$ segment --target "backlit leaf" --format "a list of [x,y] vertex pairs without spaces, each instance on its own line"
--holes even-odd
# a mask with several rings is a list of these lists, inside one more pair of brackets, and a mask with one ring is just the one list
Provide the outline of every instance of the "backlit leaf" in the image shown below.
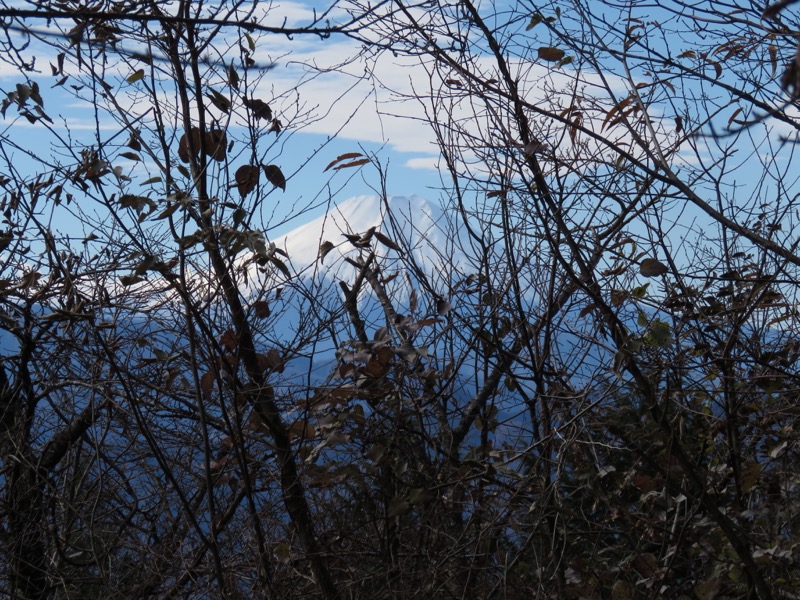
[[261,300],[253,303],[253,309],[257,318],[264,318],[268,317],[271,313],[269,305],[266,301]]
[[214,375],[210,370],[201,376],[199,382],[201,394],[206,402],[210,402],[212,398],[212,392],[214,384],[215,379]]
[[762,473],[762,464],[755,462],[748,464],[742,471],[741,480],[741,488],[743,493],[749,493],[756,485]]
[[278,166],[274,165],[264,165],[263,170],[268,181],[276,187],[278,187],[285,191],[286,187],[286,180],[284,175]]
[[231,87],[238,89],[240,80],[237,72],[232,62],[228,70],[228,82]]
[[241,196],[244,197],[254,190],[258,184],[260,173],[258,166],[248,165],[243,165],[237,169],[235,174],[236,186]]
[[672,340],[671,330],[669,324],[662,321],[656,321],[651,327],[649,332],[653,343],[658,347],[664,347],[670,344]]
[[127,82],[131,84],[143,79],[145,75],[144,69],[138,69],[132,74],[127,78]]
[[628,96],[613,107],[609,110],[604,119],[601,128],[601,130],[605,128],[609,123],[612,123],[612,118],[616,115],[624,110],[633,100],[633,96]]
[[190,129],[188,136],[185,132],[181,137],[179,141],[178,155],[181,161],[189,164],[192,154],[197,155],[200,149],[200,130],[196,126]]
[[227,147],[227,137],[225,132],[219,129],[212,129],[204,134],[204,150],[205,154],[214,160],[221,162],[225,160]]
[[269,105],[261,99],[249,99],[244,95],[242,99],[244,106],[250,110],[255,118],[257,119],[272,120],[272,111]]
[[269,260],[272,264],[276,266],[281,273],[288,279],[291,278],[291,273],[285,263],[276,257],[272,255]]
[[544,20],[542,14],[537,12],[531,18],[529,23],[526,27],[526,31],[530,31],[532,29],[538,24]]
[[218,92],[212,88],[209,88],[209,93],[206,95],[215,107],[221,111],[225,113],[229,112],[231,107],[231,103],[229,99],[224,95]]

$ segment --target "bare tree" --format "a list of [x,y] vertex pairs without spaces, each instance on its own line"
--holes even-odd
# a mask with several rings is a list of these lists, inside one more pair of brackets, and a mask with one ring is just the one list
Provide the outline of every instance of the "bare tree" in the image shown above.
[[428,76],[415,78],[415,94],[435,132],[449,177],[442,189],[466,232],[461,245],[473,262],[437,284],[416,270],[431,298],[448,298],[454,309],[436,355],[457,365],[474,364],[476,389],[469,401],[448,405],[439,449],[458,470],[436,476],[444,497],[463,493],[465,481],[454,475],[475,462],[492,483],[470,485],[472,499],[490,496],[489,507],[461,505],[456,516],[481,532],[454,538],[472,556],[467,578],[451,580],[466,595],[500,594],[523,585],[543,597],[632,597],[641,589],[657,595],[744,593],[766,598],[792,591],[790,516],[780,508],[792,505],[792,396],[797,383],[795,302],[798,260],[795,228],[796,44],[797,20],[791,6],[765,12],[763,5],[724,7],[717,3],[661,3],[656,11],[633,3],[571,2],[540,6],[522,1],[494,7],[463,2],[393,3],[378,25],[381,40],[395,52],[418,57]]
[[[339,595],[301,475],[294,439],[292,377],[280,378],[289,362],[307,356],[329,336],[331,316],[342,312],[335,294],[310,308],[308,301],[319,291],[292,273],[285,255],[263,235],[271,218],[263,203],[289,187],[296,166],[278,165],[280,148],[317,117],[294,98],[302,92],[295,86],[263,99],[254,92],[273,64],[258,48],[270,36],[357,36],[370,14],[332,24],[328,9],[301,27],[267,26],[271,8],[257,3],[35,3],[2,7],[8,61],[18,68],[21,79],[2,104],[5,117],[48,131],[53,145],[50,157],[28,147],[15,127],[3,134],[5,210],[3,303],[5,335],[2,380],[5,589],[15,597],[98,597],[287,595],[299,590],[331,598]],[[93,114],[88,136],[57,123],[36,70],[35,54],[50,51],[51,82],[70,91]],[[276,548],[294,558],[282,573],[275,565]],[[277,331],[276,322],[300,315],[298,326]],[[81,237],[56,232],[66,219]],[[33,174],[17,164],[20,154],[35,165]]]
[[[667,3],[556,2],[546,7],[523,1],[491,6],[456,2],[336,2],[300,27],[273,26],[264,3],[40,3],[0,8],[8,60],[21,74],[1,105],[10,127],[3,135],[2,367],[0,385],[5,590],[14,597],[557,597],[791,597],[799,584],[795,573],[797,332],[796,133],[797,15],[791,2],[774,6]],[[355,38],[363,59],[389,52],[419,59],[410,76],[416,101],[440,148],[445,215],[421,233],[394,208],[381,157],[349,152],[330,162],[332,178],[362,168],[387,206],[383,223],[366,231],[346,231],[345,242],[322,239],[315,263],[301,266],[265,236],[276,219],[296,217],[306,205],[275,218],[268,204],[286,192],[305,165],[287,165],[280,150],[317,117],[303,100],[303,82],[264,91],[276,56],[262,51],[276,35]],[[52,80],[91,110],[89,133],[58,123],[32,58],[49,47]],[[51,151],[32,150],[19,132],[21,123],[50,133]],[[420,251],[424,237],[446,241]]]

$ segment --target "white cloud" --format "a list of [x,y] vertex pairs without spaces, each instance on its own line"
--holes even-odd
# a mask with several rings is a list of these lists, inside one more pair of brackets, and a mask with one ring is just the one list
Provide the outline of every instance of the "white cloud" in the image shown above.
[[[251,79],[260,77],[250,94],[268,102],[287,128],[359,142],[388,144],[389,150],[409,154],[404,166],[414,169],[436,169],[438,146],[430,121],[435,114],[447,126],[453,123],[462,128],[462,135],[474,135],[500,148],[514,146],[519,135],[509,122],[501,127],[497,115],[508,114],[502,111],[481,121],[475,115],[485,111],[485,99],[444,81],[464,79],[418,57],[398,56],[385,52],[375,54],[363,49],[357,41],[340,37],[325,39],[308,35],[287,36],[270,34],[254,35],[257,44],[254,59],[260,64],[274,63],[274,68],[260,73],[253,71],[248,74]],[[521,91],[529,103],[545,107],[568,107],[579,88],[569,67],[558,73],[537,62],[510,60],[509,66],[526,88]],[[313,4],[300,2],[261,3],[256,9],[264,14],[267,25],[292,27],[310,23],[315,17]],[[532,124],[536,131],[547,128],[552,139],[566,138],[564,152],[570,153],[569,140],[563,133],[566,126],[532,114]],[[470,66],[471,72],[486,80],[494,78],[496,67],[492,58],[478,56]],[[148,108],[150,104],[130,105],[132,99],[121,93],[116,98],[125,114],[133,116]],[[599,132],[604,111],[596,109],[585,112],[584,126]],[[80,112],[64,103],[63,109],[77,129],[93,127],[93,120],[77,120]],[[603,92],[599,78],[590,74],[581,74],[581,84]],[[619,98],[627,94],[623,80],[607,76],[608,81]],[[630,137],[622,125],[612,132],[608,128],[602,133],[623,142]],[[218,44],[234,43],[238,33],[230,28],[218,40]],[[584,152],[593,155],[598,151],[598,142],[591,142]],[[611,108],[610,99],[595,106]],[[39,62],[44,65],[49,58],[44,53]],[[0,65],[0,76],[10,68]],[[465,157],[470,155],[470,148],[464,147]],[[123,80],[128,71],[117,73]],[[121,88],[138,85],[122,83]],[[170,100],[165,92],[163,98],[166,103]]]
[[[299,106],[312,112],[302,131],[365,142],[386,143],[395,151],[429,153],[435,149],[433,134],[425,122],[412,120],[421,116],[419,103],[412,98],[413,90],[409,82],[419,70],[415,59],[399,58],[386,54],[375,57],[364,54],[356,42],[347,41],[303,39],[275,46],[275,40],[261,46],[265,55],[271,57],[278,51],[288,52],[264,78],[254,95],[267,98],[272,94],[278,95],[273,108],[283,115],[301,112]],[[384,85],[379,86],[368,78],[375,75]],[[285,89],[298,92],[286,94]],[[395,115],[407,118],[395,119]]]
[[405,166],[411,169],[430,170],[434,170],[438,171],[440,168],[441,159],[437,156],[433,156],[429,157],[411,158],[405,162]]
[[282,26],[293,27],[305,25],[314,19],[315,13],[312,7],[296,2],[265,3],[267,7],[264,24],[266,25],[278,27]]

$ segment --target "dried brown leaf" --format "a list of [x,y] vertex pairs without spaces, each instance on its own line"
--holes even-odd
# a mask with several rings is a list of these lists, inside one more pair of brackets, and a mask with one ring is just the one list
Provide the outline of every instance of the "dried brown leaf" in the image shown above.
[[323,262],[328,253],[335,247],[333,243],[329,241],[325,241],[320,245],[318,254],[321,261]]
[[194,127],[190,129],[188,137],[185,132],[181,137],[179,141],[178,155],[181,161],[189,164],[191,157],[192,150],[195,156],[199,153],[200,145],[200,132],[199,128]]
[[245,106],[252,112],[253,116],[257,119],[272,120],[272,111],[269,105],[261,99],[249,99],[243,95],[242,99]]
[[334,170],[337,170],[354,167],[361,166],[370,162],[371,162],[369,158],[363,158],[361,159],[341,164],[334,167]]
[[274,165],[264,165],[263,170],[268,181],[276,187],[278,187],[285,191],[286,187],[286,178],[278,166]]
[[258,166],[248,165],[243,165],[237,169],[235,176],[237,189],[242,197],[247,196],[258,184],[260,173]]
[[640,274],[646,277],[654,277],[665,274],[669,271],[668,267],[656,259],[650,258],[645,258],[640,263]]
[[212,392],[215,378],[213,372],[210,371],[205,373],[201,376],[199,381],[201,393],[205,401],[210,402],[212,398]]
[[565,51],[555,47],[539,47],[537,53],[538,51],[538,58],[550,62],[557,62],[563,59],[566,55]]
[[224,332],[220,338],[220,344],[226,351],[231,352],[236,348],[237,344],[237,340],[236,335],[233,330],[229,329]]
[[261,300],[254,302],[253,307],[256,317],[261,318],[265,318],[269,317],[271,313],[269,305],[266,301]]
[[220,162],[225,161],[227,145],[227,137],[225,132],[219,129],[213,129],[205,133],[204,138],[204,150],[205,154],[214,160]]
[[327,165],[323,172],[327,171],[333,167],[338,163],[363,156],[363,154],[358,152],[348,152],[350,153],[345,153],[338,156],[332,161]]
[[392,240],[382,233],[378,231],[374,231],[374,235],[378,241],[385,246],[397,252],[401,252],[401,247]]

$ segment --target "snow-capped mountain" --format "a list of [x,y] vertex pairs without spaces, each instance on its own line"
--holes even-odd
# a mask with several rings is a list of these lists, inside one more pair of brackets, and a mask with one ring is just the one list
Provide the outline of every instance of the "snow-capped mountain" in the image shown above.
[[427,273],[440,272],[463,263],[466,257],[457,245],[458,235],[440,207],[419,196],[382,198],[378,196],[357,196],[335,205],[328,213],[301,226],[276,240],[276,245],[287,253],[293,270],[298,273],[316,272],[338,278],[355,268],[343,259],[347,256],[355,256],[360,250],[352,243],[360,241],[354,235],[362,236],[372,230],[379,234],[365,237],[364,245],[374,248],[386,267],[400,255],[411,256],[420,268]]

